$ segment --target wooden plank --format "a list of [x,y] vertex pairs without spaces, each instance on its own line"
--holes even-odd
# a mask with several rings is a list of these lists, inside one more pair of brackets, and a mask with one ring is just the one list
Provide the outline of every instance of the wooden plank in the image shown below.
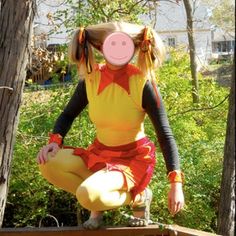
[[[176,235],[180,236],[178,235],[185,236],[216,236],[216,234],[211,233],[203,231],[201,231],[197,230],[184,227],[182,227],[177,225],[173,225],[170,227],[174,230],[172,231],[175,231],[179,233]],[[174,236],[173,232],[170,231],[170,236]]]
[[96,230],[86,230],[81,227],[62,227],[58,228],[54,227],[42,228],[16,228],[14,229],[10,228],[0,229],[0,236],[169,236],[169,230],[165,229],[161,230],[158,226],[150,226],[146,227],[111,227],[103,228]]
[[81,227],[64,227],[56,228],[58,227],[38,228],[4,228],[0,229],[0,236],[210,236],[217,235],[210,233],[201,231],[187,228],[175,225],[166,225],[164,229],[162,229],[157,225],[151,225],[147,227],[106,227],[96,230],[86,230]]

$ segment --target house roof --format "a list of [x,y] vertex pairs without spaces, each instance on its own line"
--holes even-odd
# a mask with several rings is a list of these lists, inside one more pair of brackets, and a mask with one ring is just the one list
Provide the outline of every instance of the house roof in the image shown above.
[[219,41],[231,41],[235,40],[235,32],[231,31],[233,32],[226,32],[222,29],[220,28],[218,28],[214,30],[213,33],[212,41],[214,42]]

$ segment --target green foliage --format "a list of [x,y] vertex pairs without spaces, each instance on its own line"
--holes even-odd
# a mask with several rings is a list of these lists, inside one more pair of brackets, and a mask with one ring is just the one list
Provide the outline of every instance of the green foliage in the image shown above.
[[[151,212],[153,221],[170,224],[174,223],[184,226],[214,232],[216,228],[217,206],[219,197],[220,181],[222,169],[222,161],[228,106],[226,101],[217,106],[229,93],[228,89],[219,87],[211,77],[199,77],[201,103],[197,105],[192,105],[191,88],[191,78],[188,57],[185,53],[172,52],[170,58],[157,73],[159,87],[164,100],[170,123],[178,145],[183,170],[185,174],[185,180],[184,189],[186,201],[186,207],[181,213],[174,217],[170,216],[167,207],[167,198],[168,186],[164,161],[156,140],[154,129],[148,117],[145,121],[146,134],[157,144],[157,166],[151,184],[154,196]],[[81,211],[80,219],[77,219],[77,211],[81,210],[77,203],[75,198],[67,193],[57,189],[45,181],[40,174],[35,159],[38,151],[47,141],[47,135],[51,130],[56,119],[71,96],[75,87],[66,87],[61,89],[24,93],[23,103],[21,107],[21,114],[14,154],[11,179],[8,199],[4,222],[4,226],[12,227],[19,226],[38,226],[40,219],[45,218],[49,214],[54,215],[59,221],[59,225],[76,225],[78,221],[85,220],[87,212]],[[87,147],[93,140],[95,136],[95,130],[89,119],[86,109],[75,121],[65,140],[66,145]],[[130,213],[129,209],[123,207],[115,211],[108,211],[105,216],[106,224],[123,224],[125,219],[121,213]]]
[[[221,1],[217,0],[210,0],[210,2],[215,5],[213,5],[212,16],[210,17],[210,21],[217,26],[229,33],[233,33],[235,29],[235,1],[231,0],[227,0]],[[227,14],[224,13],[228,12],[227,13]]]
[[136,22],[140,22],[139,16],[147,12],[155,2],[151,1],[145,1],[150,3],[145,5],[142,1],[138,2],[134,0],[128,0],[124,1],[116,0],[111,1],[105,0],[96,1],[88,0],[81,0],[75,3],[76,2],[69,0],[64,1],[68,7],[67,9],[57,11],[54,17],[56,19],[63,19],[59,21],[61,25],[61,21],[62,21],[66,28],[68,32],[72,32],[76,28],[80,26],[86,26],[94,24],[107,22],[112,21],[119,21]]

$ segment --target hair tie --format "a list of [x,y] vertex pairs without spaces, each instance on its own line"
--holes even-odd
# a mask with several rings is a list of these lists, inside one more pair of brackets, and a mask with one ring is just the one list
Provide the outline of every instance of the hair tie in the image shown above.
[[87,41],[88,37],[88,33],[85,29],[84,31],[84,53],[86,66],[88,74],[90,74],[92,71],[92,67],[89,56],[89,52],[88,39]]
[[78,38],[78,43],[81,44],[84,42],[85,38],[85,33],[84,35],[85,29],[84,27],[80,27]]
[[140,47],[142,52],[152,51],[151,50],[151,33],[150,28],[146,27],[145,27],[144,31],[143,40]]
[[78,37],[78,42],[82,47],[82,52],[81,57],[79,62],[78,67],[79,68],[81,64],[85,61],[86,68],[88,73],[90,74],[92,71],[92,67],[91,63],[89,59],[89,53],[88,38],[88,33],[85,29],[84,27],[80,27],[80,29]]
[[144,29],[143,37],[143,41],[141,42],[140,49],[140,55],[145,62],[144,62],[147,71],[151,71],[153,68],[153,63],[151,55],[151,39],[152,37],[150,28],[146,27]]

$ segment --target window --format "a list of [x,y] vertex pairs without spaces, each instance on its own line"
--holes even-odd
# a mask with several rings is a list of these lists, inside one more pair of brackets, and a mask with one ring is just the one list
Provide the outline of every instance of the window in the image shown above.
[[168,40],[168,46],[173,47],[175,48],[176,46],[176,38],[174,37],[169,37]]
[[216,42],[213,42],[213,52],[222,53],[226,52],[229,53],[234,51],[234,47],[235,43],[234,41],[220,41]]

